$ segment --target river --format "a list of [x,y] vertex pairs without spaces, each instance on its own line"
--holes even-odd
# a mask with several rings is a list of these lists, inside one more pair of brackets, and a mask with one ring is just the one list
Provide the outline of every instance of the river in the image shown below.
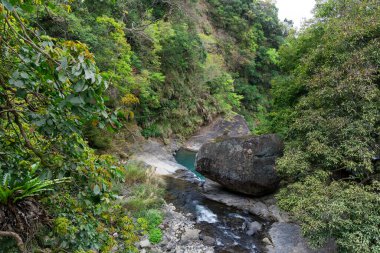
[[263,234],[258,232],[250,236],[249,229],[252,225],[260,223],[263,227],[262,231],[265,231],[265,227],[269,225],[264,220],[239,210],[232,208],[220,203],[209,200],[203,196],[199,183],[205,178],[194,170],[194,166],[196,153],[181,149],[176,154],[176,159],[178,163],[183,165],[190,171],[195,174],[198,179],[198,183],[190,182],[185,180],[168,177],[167,182],[168,193],[166,197],[167,201],[173,203],[177,209],[184,213],[191,213],[192,217],[196,222],[196,228],[200,229],[202,237],[207,236],[215,239],[215,252],[222,253],[257,253],[264,252],[262,244]]

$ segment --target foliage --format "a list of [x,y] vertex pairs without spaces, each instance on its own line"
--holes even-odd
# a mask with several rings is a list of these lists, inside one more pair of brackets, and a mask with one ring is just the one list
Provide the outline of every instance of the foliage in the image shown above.
[[149,231],[149,241],[154,244],[156,244],[162,241],[162,232],[159,228],[155,228]]
[[[380,252],[379,229],[380,214],[379,210],[380,196],[377,192],[380,186],[378,182],[370,186],[363,186],[352,183],[337,181],[328,183],[328,174],[324,172],[319,172],[312,176],[306,178],[302,182],[298,182],[283,190],[278,194],[280,207],[292,213],[298,221],[302,222],[302,230],[305,236],[309,238],[313,246],[319,247],[323,246],[329,238],[334,238],[339,248],[339,252]],[[312,188],[312,194],[309,192]]]
[[[84,43],[62,38],[54,38],[44,35],[40,27],[35,25],[37,14],[52,11],[77,21],[74,17],[64,13],[62,9],[71,9],[55,1],[2,1],[0,21],[1,25],[0,90],[0,175],[6,175],[2,187],[3,199],[8,205],[0,205],[1,212],[5,214],[5,220],[14,218],[7,227],[18,233],[27,233],[31,238],[24,237],[32,251],[39,249],[72,252],[84,252],[95,251],[110,252],[116,245],[122,250],[129,252],[138,252],[134,245],[140,236],[147,234],[138,225],[134,212],[127,208],[128,203],[118,197],[121,193],[121,185],[125,180],[128,170],[109,155],[97,156],[83,139],[83,127],[89,124],[94,128],[104,128],[115,129],[121,125],[120,111],[130,108],[131,104],[127,104],[125,108],[115,107],[113,111],[105,106],[105,94],[108,83],[103,80],[102,75],[108,79],[109,73],[100,73],[95,63],[94,56]],[[160,184],[149,176],[145,176],[144,186],[149,190],[150,203],[142,205],[145,211],[147,206],[159,207],[162,202]],[[100,29],[114,29],[118,32],[122,32],[122,25],[111,19],[103,17],[98,19]],[[111,33],[118,49],[124,49],[126,55],[129,49],[123,37]],[[46,211],[54,220],[52,225],[54,229],[48,229],[37,215],[46,215]],[[123,75],[122,71],[130,71],[125,54],[117,73]],[[130,190],[130,197],[135,200],[143,196],[139,192]],[[39,195],[48,190],[52,193],[49,197]],[[32,227],[19,223],[26,218]],[[9,202],[14,202],[15,208],[9,209]],[[56,183],[67,182],[59,187],[54,187]],[[15,213],[23,214],[23,218],[17,218]],[[67,181],[66,177],[71,177],[71,183]],[[24,231],[19,229],[22,224]],[[121,235],[116,238],[115,233]]]
[[227,32],[233,38],[228,41],[225,37],[220,43],[225,52],[228,67],[236,76],[236,92],[242,96],[243,113],[249,121],[256,122],[251,124],[251,129],[255,132],[261,131],[259,126],[264,123],[265,119],[257,116],[262,110],[266,111],[269,107],[266,96],[267,91],[270,86],[270,79],[276,74],[279,61],[277,51],[278,47],[283,43],[283,36],[286,32],[285,26],[279,22],[275,5],[270,1],[232,0],[234,1],[220,0],[209,0],[207,1],[211,6],[211,13],[215,26]]
[[[265,109],[263,94],[269,83],[270,69],[277,64],[277,49],[282,37],[274,5],[265,1],[241,1],[233,2],[231,10],[223,1],[209,1],[211,10],[214,5],[218,12],[212,12],[214,24],[209,23],[207,29],[203,29],[199,16],[208,14],[200,1],[174,1],[132,0],[128,1],[26,0],[2,0],[0,6],[0,174],[16,180],[2,186],[3,200],[10,197],[19,210],[23,208],[22,202],[30,201],[52,217],[52,230],[45,227],[39,231],[36,240],[29,240],[31,248],[71,252],[112,251],[114,247],[127,252],[137,252],[135,245],[140,236],[148,236],[153,244],[162,240],[162,232],[158,227],[164,217],[157,210],[163,202],[163,183],[138,165],[124,165],[108,155],[97,155],[90,147],[104,151],[111,147],[114,133],[123,125],[137,123],[145,137],[185,137],[192,134],[199,126],[210,121],[219,114],[233,114],[241,109],[249,115]],[[230,37],[225,42],[214,28],[220,22]],[[68,176],[72,181],[54,188],[55,183],[64,181]],[[45,190],[52,192],[50,197],[35,195]],[[29,175],[31,166],[38,163],[33,176]],[[126,198],[121,198],[122,193],[127,193]]]
[[[37,176],[33,175],[33,170],[27,177],[22,179],[22,181],[14,178],[8,173],[4,174],[2,182],[0,186],[0,204],[7,205],[13,203],[15,203],[27,198],[39,196],[44,192],[53,190],[55,185],[69,182],[71,178],[65,178],[50,180],[42,180]],[[36,165],[33,166],[37,167]]]
[[335,239],[340,252],[379,252],[378,241],[379,230],[377,221],[379,216],[378,179],[379,170],[375,165],[373,158],[378,156],[380,152],[379,140],[380,114],[379,67],[380,25],[379,20],[380,8],[376,1],[338,1],[319,1],[315,10],[316,18],[297,35],[291,34],[279,51],[282,75],[272,81],[273,109],[271,113],[271,129],[281,133],[286,140],[285,154],[278,162],[278,170],[289,185],[279,196],[281,206],[295,215],[302,223],[303,230],[314,246],[320,246],[329,238]]

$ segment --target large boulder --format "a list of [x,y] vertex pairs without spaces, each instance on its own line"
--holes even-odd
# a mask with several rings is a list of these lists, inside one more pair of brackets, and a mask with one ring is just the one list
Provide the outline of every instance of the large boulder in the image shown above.
[[196,162],[196,170],[208,178],[219,183],[223,186],[233,191],[255,196],[262,196],[274,192],[278,187],[280,181],[275,169],[275,160],[283,151],[283,143],[277,135],[271,134],[270,135],[229,138],[214,142],[204,144],[198,152]]

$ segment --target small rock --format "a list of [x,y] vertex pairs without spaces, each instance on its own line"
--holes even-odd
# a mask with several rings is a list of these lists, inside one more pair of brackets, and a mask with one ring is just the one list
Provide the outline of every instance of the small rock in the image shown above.
[[266,237],[261,241],[264,243],[268,245],[271,245],[272,244],[270,240]]
[[117,238],[118,237],[118,233],[115,232],[113,235],[113,237]]
[[262,229],[262,225],[258,222],[256,221],[248,224],[248,229],[246,233],[247,235],[251,236],[253,235]]
[[147,248],[151,247],[151,244],[149,240],[147,239],[146,239],[142,241],[141,240],[139,244],[141,248]]

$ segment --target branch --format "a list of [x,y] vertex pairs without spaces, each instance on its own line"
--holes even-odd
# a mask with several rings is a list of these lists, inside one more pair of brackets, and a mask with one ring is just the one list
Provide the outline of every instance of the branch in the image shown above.
[[[9,110],[9,111],[14,117],[14,122],[17,126],[25,142],[25,146],[30,150],[38,157],[39,157],[43,165],[50,167],[49,164],[46,160],[43,153],[36,149],[31,143],[20,120],[20,115],[17,110],[13,109],[14,107],[11,101],[10,101],[8,97],[5,93],[1,95],[3,95],[6,101],[7,107],[4,109]],[[1,77],[0,80],[0,85],[5,89],[3,90],[7,90],[7,88],[4,83]]]
[[0,237],[13,237],[17,244],[18,249],[19,247],[20,252],[24,253],[28,252],[26,250],[26,248],[22,239],[17,233],[9,231],[0,231]]
[[7,16],[5,16],[5,20],[8,26],[16,36],[20,37],[23,41],[42,54],[46,57],[53,62],[58,65],[60,63],[54,59],[48,54],[39,47],[31,40],[29,38],[31,37],[26,38],[15,30],[13,26],[10,23]]

